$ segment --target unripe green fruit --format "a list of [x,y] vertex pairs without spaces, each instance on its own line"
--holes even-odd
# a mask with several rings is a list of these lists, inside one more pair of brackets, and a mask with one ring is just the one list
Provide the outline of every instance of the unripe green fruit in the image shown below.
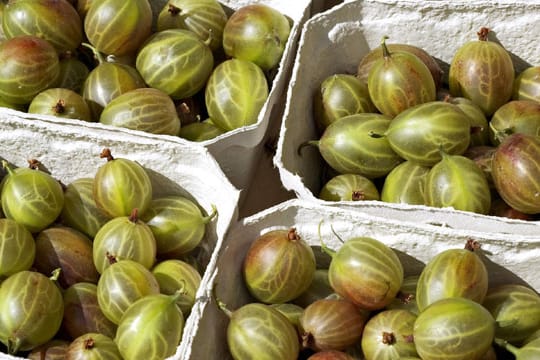
[[122,358],[115,343],[112,338],[101,333],[91,332],[82,335],[73,340],[67,349],[66,360],[97,360],[101,359],[114,360],[122,360]]
[[22,225],[13,220],[5,218],[0,218],[0,280],[21,271],[30,269],[34,261],[36,248],[34,239],[29,231]]
[[379,200],[380,198],[379,191],[373,182],[369,179],[361,175],[353,174],[341,174],[330,179],[327,183],[323,185],[318,197],[323,200],[332,201],[351,201],[374,200]]
[[425,205],[425,186],[430,167],[420,165],[412,161],[405,161],[392,169],[385,178],[381,193],[381,200],[385,202],[396,203],[401,203],[415,205]]

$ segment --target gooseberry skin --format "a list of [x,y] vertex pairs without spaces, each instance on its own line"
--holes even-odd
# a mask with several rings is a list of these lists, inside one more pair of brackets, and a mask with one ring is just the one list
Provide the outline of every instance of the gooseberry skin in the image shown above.
[[324,184],[320,192],[318,197],[323,200],[332,201],[351,201],[374,200],[380,200],[379,192],[373,181],[361,175],[353,174],[342,174],[334,177]]
[[90,122],[93,119],[88,105],[81,95],[72,90],[63,88],[50,88],[41,92],[34,97],[30,103],[27,112],[30,113],[53,116],[61,118],[72,119],[76,119]]
[[5,218],[0,218],[0,280],[21,271],[30,269],[34,261],[36,250],[35,241],[30,232],[22,225],[13,220]]
[[208,79],[207,85],[205,89],[205,101],[209,116],[216,126],[226,131],[230,131],[245,126],[255,124],[258,120],[258,116],[266,101],[269,93],[269,87],[265,76],[261,69],[254,64],[248,61],[233,58],[225,61],[218,65],[213,71]]
[[347,240],[333,255],[328,274],[330,284],[336,293],[358,305],[361,309],[370,310],[382,309],[394,299],[402,284],[404,276],[403,267],[395,252],[389,247],[378,240],[368,237],[355,237]]
[[275,9],[267,5],[261,4],[250,4],[237,9],[229,18],[223,30],[223,47],[226,54],[230,57],[252,62],[265,71],[275,68],[279,63],[283,54],[291,29],[288,18]]
[[445,360],[449,359],[464,360],[481,359],[487,353],[493,342],[495,331],[495,322],[489,311],[476,302],[465,298],[454,297],[436,301],[420,312],[415,322],[413,334],[417,352],[423,360]]
[[138,300],[128,307],[121,319],[114,340],[124,360],[138,360],[142,358],[151,359],[164,359],[175,354],[177,348],[180,342],[184,326],[184,318],[180,310],[176,304],[176,299],[175,295],[153,294],[144,297]]
[[289,320],[277,310],[268,305],[257,303],[249,303],[239,308],[232,313],[227,329],[227,342],[233,359],[240,360],[251,358],[256,358],[260,360],[273,360],[277,359],[288,360],[296,360],[299,353],[300,346],[296,330]]
[[540,136],[540,102],[529,100],[513,100],[504,104],[496,110],[491,118],[489,127],[491,140],[495,146],[499,145],[507,135],[514,133],[522,133],[534,136]]
[[19,351],[30,350],[52,339],[59,329],[61,324],[64,309],[62,295],[57,285],[50,279],[41,273],[25,270],[12,275],[3,281],[0,290],[0,341],[7,346],[9,353],[13,354]]
[[182,29],[168,29],[154,34],[142,45],[136,57],[136,67],[142,77],[149,86],[160,90],[174,99],[183,99],[194,95],[204,87],[214,67],[214,59],[211,49],[191,31]]
[[381,199],[383,202],[400,203],[415,205],[425,205],[425,186],[430,167],[424,166],[408,160],[399,164],[390,171],[385,178],[381,192]]
[[72,5],[66,0],[11,0],[6,3],[2,17],[2,27],[7,38],[12,38],[17,36],[26,35],[38,36],[49,42],[60,53],[74,50],[81,44],[83,36],[83,25],[78,13]]
[[1,194],[2,209],[6,217],[14,220],[26,227],[30,232],[35,233],[44,229],[53,223],[58,217],[62,211],[64,200],[63,190],[61,184],[49,174],[42,171],[28,168],[19,168],[14,171],[9,172],[2,187]]
[[159,284],[151,272],[141,264],[131,260],[120,260],[105,269],[100,278],[97,285],[97,291],[98,303],[105,316],[114,323],[118,325],[123,314],[130,305],[140,298],[147,295],[159,293]]
[[150,177],[142,165],[135,161],[125,158],[114,158],[106,153],[108,149],[104,149],[103,156],[108,158],[107,162],[98,168],[94,178],[93,195],[97,206],[112,218],[131,215],[133,209],[137,209],[140,214],[144,213],[149,206],[152,198],[152,185]]
[[94,3],[89,7],[84,19],[84,29],[89,42],[100,52],[110,55],[120,56],[135,53],[140,46],[151,35],[152,17],[152,10],[148,0],[104,0]]
[[34,96],[40,92],[54,85],[60,73],[60,66],[57,52],[52,45],[45,40],[35,36],[29,35],[22,35],[0,42],[0,98],[6,102],[16,105],[30,103]]
[[516,100],[531,100],[535,101],[540,102],[540,66],[532,66],[534,67],[529,67],[522,71],[516,78],[514,82],[512,99]]
[[159,89],[145,87],[131,90],[111,100],[105,107],[100,115],[99,122],[103,124],[156,134],[164,134],[174,136],[178,136],[181,125],[173,100],[166,94]]
[[112,338],[106,335],[96,332],[89,332],[91,333],[84,334],[74,339],[70,344],[67,350],[66,357],[67,360],[97,359],[118,360],[123,360],[116,344]]

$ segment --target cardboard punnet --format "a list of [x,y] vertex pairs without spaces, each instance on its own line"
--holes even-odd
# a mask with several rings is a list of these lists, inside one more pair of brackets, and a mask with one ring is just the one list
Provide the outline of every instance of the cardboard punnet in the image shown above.
[[[216,249],[221,247],[226,233],[232,221],[237,219],[239,192],[229,181],[215,160],[205,148],[188,144],[175,144],[170,142],[156,140],[153,136],[135,135],[104,129],[90,129],[68,124],[62,125],[18,118],[7,111],[0,113],[0,158],[16,166],[28,166],[28,159],[37,159],[57,179],[66,185],[76,179],[83,177],[93,177],[98,169],[106,160],[99,157],[103,148],[109,148],[115,158],[126,158],[137,161],[146,169],[151,178],[154,197],[166,195],[183,195],[195,201],[206,214],[211,213],[213,204],[218,209],[218,216],[209,223],[205,237],[200,245],[197,257],[204,271],[201,284],[207,283],[217,260]],[[190,315],[186,320],[182,342],[174,359],[184,359],[182,345],[191,337],[201,312],[200,303],[196,302]],[[207,286],[201,285],[196,296],[207,298]],[[17,358],[0,353],[0,359],[12,359]]]
[[[421,47],[440,61],[443,66],[448,66],[457,48],[468,41],[476,39],[478,30],[482,27],[490,27],[494,36],[511,54],[517,71],[523,70],[526,66],[537,65],[540,58],[540,47],[533,45],[540,33],[540,1],[535,1],[446,1],[367,0],[346,2],[314,16],[306,23],[302,31],[296,59],[287,93],[287,101],[274,163],[278,169],[284,187],[294,192],[297,197],[319,203],[317,196],[323,181],[322,167],[323,161],[316,147],[304,147],[300,156],[297,150],[306,141],[318,139],[313,117],[312,100],[314,92],[326,77],[336,73],[355,74],[360,60],[369,50],[378,47],[383,36],[388,35],[387,43],[407,43]],[[540,228],[539,223],[481,215],[452,209],[386,203],[378,201],[357,202],[323,202],[327,204],[357,209],[373,215],[406,221],[429,223],[461,229],[505,232],[510,234],[537,235]]]
[[[419,274],[425,264],[435,255],[447,249],[464,247],[467,241],[471,239],[479,242],[482,250],[482,257],[488,270],[490,286],[511,282],[530,286],[538,291],[540,287],[540,280],[537,275],[540,270],[540,265],[537,260],[540,253],[540,236],[509,236],[499,233],[488,233],[436,227],[419,223],[408,223],[381,217],[377,217],[353,210],[329,206],[298,199],[292,199],[245,218],[232,226],[225,241],[225,246],[221,249],[212,279],[207,285],[214,286],[214,295],[226,305],[229,310],[234,310],[245,304],[255,301],[245,286],[242,273],[242,262],[251,243],[259,236],[271,230],[295,227],[299,235],[312,246],[319,247],[322,239],[327,246],[335,250],[341,246],[340,238],[345,241],[354,237],[367,236],[381,241],[395,250],[404,267],[405,275]],[[226,331],[228,319],[224,312],[218,308],[213,298],[208,298],[203,307],[204,309],[194,336],[190,359],[231,359],[227,346]]]
[[[294,58],[302,26],[311,14],[311,0],[296,0],[292,2],[284,0],[224,0],[220,2],[229,16],[235,10],[246,5],[258,3],[269,5],[287,16],[291,22],[291,31],[281,60],[271,82],[269,95],[260,112],[256,124],[243,127],[223,134],[213,139],[196,143],[175,136],[161,135],[154,135],[154,139],[166,141],[182,146],[189,143],[204,147],[214,156],[233,185],[243,190],[248,188],[256,168],[263,147],[262,140],[270,121],[278,121],[282,118],[274,114],[284,105],[278,101],[286,88]],[[41,116],[31,115],[21,112],[5,112],[16,118],[37,118],[44,121],[63,124],[74,123],[83,128],[94,129],[112,128],[110,126],[76,120],[63,120],[49,116]],[[166,0],[150,0],[155,17],[166,3]],[[141,132],[124,129],[114,128],[115,130],[128,134],[138,134]],[[244,192],[240,194],[243,200]]]

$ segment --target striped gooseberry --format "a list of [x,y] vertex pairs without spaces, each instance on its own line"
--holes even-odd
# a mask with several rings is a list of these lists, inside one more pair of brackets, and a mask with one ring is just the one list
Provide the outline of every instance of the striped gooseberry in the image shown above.
[[203,89],[214,67],[214,59],[212,51],[206,43],[200,40],[196,34],[188,30],[180,29],[168,29],[153,34],[142,46],[139,50],[136,57],[136,67],[142,77],[149,86],[160,90],[174,99],[188,98]]
[[98,51],[106,54],[119,56],[131,54],[136,52],[144,41],[150,36],[152,29],[152,10],[148,0],[102,0],[104,1],[93,2],[89,8],[84,19],[84,31],[89,41]]
[[230,131],[245,126],[255,124],[258,120],[258,116],[266,101],[269,93],[269,87],[265,76],[261,69],[254,64],[248,61],[233,58],[220,63],[212,72],[208,80],[205,90],[205,102],[209,116],[216,126],[226,131]]
[[209,40],[209,46],[214,52],[222,47],[223,30],[228,18],[221,4],[216,0],[170,0],[163,6],[158,15],[156,22],[156,30],[160,31],[173,28],[179,28],[189,30],[193,32],[203,41]]
[[534,136],[540,135],[540,102],[532,100],[512,100],[500,106],[493,114],[490,120],[489,127],[492,144],[496,146],[502,142],[507,135],[514,133],[522,133]]
[[420,274],[417,285],[416,296],[417,305],[420,313],[428,306],[438,300],[453,297],[462,297],[480,303],[484,300],[488,289],[488,275],[487,268],[478,254],[478,244],[470,239],[464,249],[453,248],[442,251],[430,259]]
[[60,73],[60,68],[58,54],[52,45],[47,41],[32,35],[22,35],[0,42],[0,96],[5,102],[13,104],[27,104],[40,92],[54,85]]
[[64,200],[64,195],[61,183],[47,173],[36,168],[22,168],[12,169],[4,160],[3,165],[7,170],[7,174],[3,181],[1,192],[2,209],[6,217],[14,220],[26,227],[30,232],[35,233],[44,229],[53,223],[58,217],[62,211]]
[[90,110],[88,105],[81,95],[72,90],[64,88],[49,88],[39,93],[33,98],[28,107],[28,113],[54,116],[61,118],[77,119],[85,121],[92,121]]
[[497,192],[505,202],[513,208],[526,214],[535,214],[540,212],[540,183],[536,180],[540,178],[540,139],[536,136],[516,133],[507,137],[496,149],[491,163],[493,183]]
[[477,34],[479,40],[469,41],[461,45],[454,54],[450,64],[449,73],[449,87],[451,95],[465,97],[477,104],[487,116],[492,115],[497,109],[511,98],[514,79],[514,68],[511,56],[506,49],[497,42],[488,40],[489,29],[483,26]]
[[195,302],[195,297],[201,283],[201,275],[192,265],[182,260],[176,259],[171,259],[158,262],[151,270],[159,285],[160,293],[167,295],[173,295],[180,290],[176,298],[176,302],[185,318],[189,315]]
[[328,275],[328,269],[316,269],[314,274],[313,279],[308,288],[297,297],[291,301],[296,304],[305,308],[310,304],[317,300],[325,298],[333,294],[334,292],[329,282]]
[[412,161],[407,160],[399,164],[388,173],[384,180],[380,196],[382,201],[392,203],[401,203],[415,205],[425,205],[425,186],[430,167],[421,165]]
[[174,258],[188,253],[196,248],[204,238],[206,231],[206,227],[217,215],[217,209],[213,206],[212,212],[208,215],[204,215],[197,203],[184,196],[176,195],[169,195],[152,199],[148,208],[145,212],[141,214],[141,218],[150,228],[156,240],[157,254],[162,258]]
[[10,38],[22,35],[31,35],[38,36],[49,42],[60,53],[74,50],[81,44],[83,36],[83,27],[82,22],[75,8],[67,0],[17,0],[6,3],[2,18],[3,29],[6,36]]
[[387,310],[406,310],[412,313],[417,315],[419,311],[416,301],[416,292],[419,276],[420,275],[409,275],[404,277],[403,283],[395,298],[386,307]]
[[151,272],[141,264],[132,260],[122,260],[115,262],[112,259],[113,263],[105,269],[98,281],[97,288],[97,293],[98,303],[104,315],[113,323],[118,324],[122,316],[129,306],[139,299],[147,295],[159,293],[159,284]]
[[9,276],[21,271],[30,269],[34,261],[36,250],[35,241],[30,232],[25,227],[14,220],[6,218],[0,218],[0,281]]
[[[282,314],[277,310],[268,305],[259,303],[248,303],[233,311],[228,310],[223,303],[219,303],[220,308],[229,316],[229,322],[227,326],[227,342],[232,359],[239,360],[250,358],[256,358],[262,360],[273,360],[277,359],[288,360],[297,360],[300,349],[300,344],[296,330],[290,321]],[[249,337],[244,335],[249,333]]]
[[399,309],[381,311],[370,318],[365,325],[362,335],[361,342],[362,350],[366,360],[381,360],[400,359],[406,356],[417,356],[413,336],[413,332],[414,326],[417,316],[408,310]]
[[68,89],[80,94],[83,84],[87,77],[90,71],[87,65],[82,60],[75,56],[70,53],[66,54],[68,55],[61,56],[59,64],[60,68],[59,76],[57,80],[56,87]]
[[109,216],[113,218],[131,215],[133,209],[138,209],[138,213],[144,213],[149,206],[152,198],[152,185],[150,177],[142,165],[135,161],[125,158],[114,158],[109,148],[104,148],[100,155],[101,158],[105,158],[107,162],[99,167],[94,177],[93,192],[95,203],[101,209]]
[[317,141],[310,141],[305,144],[317,146],[322,157],[329,166],[340,174],[358,174],[371,179],[386,175],[403,160],[391,147],[386,137],[373,135],[385,133],[391,125],[391,119],[384,115],[376,113],[362,113],[342,117],[329,125]]
[[179,136],[187,140],[198,142],[214,139],[216,137],[222,135],[225,131],[216,126],[209,118],[205,120],[191,123],[184,126],[180,129]]
[[360,341],[364,327],[370,312],[358,308],[355,304],[345,299],[320,299],[307,306],[304,310],[300,318],[300,323],[302,331],[301,335],[303,347],[317,351],[328,350],[344,350],[356,343]]
[[45,229],[38,233],[35,238],[36,252],[35,260],[33,265],[36,270],[44,274],[48,274],[57,268],[61,269],[58,279],[58,283],[63,289],[81,281],[97,283],[99,275],[94,264],[92,256],[92,241],[87,236],[76,230],[62,226],[53,226]]
[[227,56],[234,58],[252,62],[265,71],[276,68],[281,59],[291,30],[291,26],[287,17],[277,10],[265,4],[249,4],[238,8],[228,19],[223,30],[223,48]]
[[316,266],[314,254],[310,246],[300,237],[295,228],[273,230],[266,232],[255,239],[250,246],[243,260],[242,271],[244,282],[252,296],[260,302],[269,303],[276,303],[287,302],[297,297],[307,289],[312,281]]
[[51,340],[60,328],[64,310],[62,296],[59,288],[54,282],[57,272],[50,278],[38,272],[23,270],[12,275],[3,281],[0,287],[0,340],[7,348],[8,354],[15,354],[20,351],[30,350]]
[[320,351],[313,354],[308,357],[307,360],[354,360],[354,358],[350,355],[344,352],[335,350],[328,350],[324,351]]
[[163,134],[177,136],[181,127],[181,123],[176,111],[176,108],[173,101],[167,94],[160,90],[148,87],[134,89],[126,92],[112,99],[104,108],[99,118],[99,122],[103,124],[156,134]]
[[109,265],[111,256],[117,260],[124,260],[129,259],[137,262],[149,269],[153,266],[156,260],[156,241],[150,227],[138,218],[138,209],[133,209],[132,213],[128,216],[115,217],[103,225],[97,233],[94,239],[92,251],[93,261],[98,272],[102,274]]
[[379,190],[371,179],[369,179],[364,176],[356,174],[341,174],[333,177],[323,185],[318,197],[323,200],[332,201],[351,201],[374,200],[380,200]]
[[540,356],[540,339],[534,340],[520,347],[515,346],[508,342],[501,339],[496,338],[495,341],[499,346],[505,349],[513,355],[514,355],[516,360],[537,360]]
[[54,339],[42,345],[38,346],[28,353],[27,359],[32,360],[64,360],[66,355],[67,349],[70,343],[70,341],[58,339]]
[[329,281],[331,286],[337,294],[351,301],[364,310],[375,310],[382,309],[394,299],[402,284],[404,276],[403,265],[395,252],[388,246],[379,240],[369,237],[357,237],[346,240],[337,251],[333,252],[332,259],[328,271]]
[[274,304],[269,304],[269,306],[277,310],[287,318],[295,327],[300,333],[301,330],[300,319],[304,310],[304,308],[298,305],[290,303],[276,303]]
[[442,101],[431,101],[411,107],[399,113],[391,122],[385,134],[392,149],[403,158],[425,166],[432,166],[442,159],[441,150],[447,154],[458,155],[464,153],[470,144],[470,121],[466,114],[456,105]]
[[540,66],[532,66],[528,67],[518,74],[514,81],[512,98],[515,100],[532,100],[540,102]]
[[471,100],[463,97],[453,97],[449,95],[443,99],[445,101],[455,105],[465,113],[470,121],[471,131],[470,142],[470,146],[485,146],[491,144],[490,136],[490,127],[487,118],[481,108]]
[[117,345],[111,337],[97,332],[91,332],[82,335],[74,339],[70,344],[66,352],[66,359],[70,360],[88,359],[99,359],[118,360],[122,360],[122,357],[119,352]]
[[495,327],[495,322],[489,311],[480,304],[467,298],[459,297],[452,297],[439,300],[434,302],[420,312],[414,324],[413,336],[417,352],[422,360],[445,360],[449,359],[464,360],[481,359],[489,350],[494,339]]
[[62,328],[68,336],[74,339],[87,333],[97,332],[110,337],[114,337],[117,326],[104,315],[98,303],[97,296],[97,284],[86,282],[79,282],[72,285],[65,290],[63,294],[64,308]]
[[80,231],[93,239],[100,228],[112,218],[96,205],[93,195],[93,187],[94,179],[89,177],[75,179],[65,187],[64,194],[64,205],[60,216],[61,222],[65,225]]

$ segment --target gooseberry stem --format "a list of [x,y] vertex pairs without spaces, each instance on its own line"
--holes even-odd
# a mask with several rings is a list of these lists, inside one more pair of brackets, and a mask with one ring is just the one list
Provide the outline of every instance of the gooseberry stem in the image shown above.
[[488,33],[490,32],[489,28],[485,27],[482,27],[477,34],[480,41],[487,41],[488,39]]
[[134,208],[131,213],[128,219],[129,219],[129,221],[133,223],[137,223],[138,219],[138,208]]
[[211,204],[212,212],[207,216],[203,218],[203,222],[204,224],[208,224],[211,221],[216,217],[218,216],[218,214],[217,207],[213,204]]
[[81,45],[91,50],[94,56],[97,60],[99,64],[106,62],[105,58],[103,56],[95,47],[88,43],[83,42]]
[[372,137],[373,138],[383,138],[387,136],[384,134],[377,133],[371,130],[368,132],[368,136]]
[[57,281],[59,277],[61,272],[61,268],[57,268],[52,271],[52,273],[50,279],[51,280],[55,282]]
[[100,154],[100,158],[106,158],[108,162],[114,160],[114,157],[113,157],[111,152],[109,148],[104,148]]
[[381,46],[384,58],[388,58],[392,56],[391,55],[386,45],[386,41],[389,37],[386,35],[385,34],[382,38],[381,42]]
[[331,249],[324,243],[321,233],[321,227],[324,220],[322,220],[319,222],[318,229],[318,234],[321,245],[321,247],[322,251],[332,257],[335,255],[336,251],[335,251]]
[[499,338],[495,338],[494,341],[497,345],[505,349],[511,353],[517,356],[519,352],[520,349],[517,347],[511,344],[507,341]]

